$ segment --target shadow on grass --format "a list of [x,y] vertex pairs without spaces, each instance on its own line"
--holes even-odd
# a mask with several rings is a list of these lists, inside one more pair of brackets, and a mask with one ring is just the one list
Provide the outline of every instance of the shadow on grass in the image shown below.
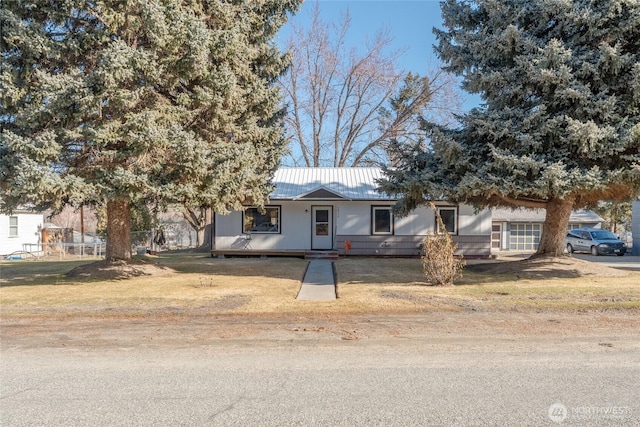
[[[132,257],[132,262],[137,263],[143,261],[150,264],[155,264],[160,268],[167,267],[180,274],[225,275],[243,277],[255,276],[268,278],[302,280],[308,262],[301,259],[293,258],[242,258],[222,259],[212,258],[206,254],[195,252],[175,252],[151,256]],[[79,267],[86,266],[90,271],[92,262],[96,265],[96,270],[100,263],[94,259],[67,261],[14,261],[0,263],[0,287],[68,284],[76,284],[114,280],[127,280],[126,275],[112,277],[99,274],[95,277],[91,277],[90,272],[72,277],[66,274]],[[135,276],[153,277],[153,275],[140,274]]]
[[157,258],[159,263],[182,273],[210,274],[239,276],[243,277],[252,276],[259,276],[273,278],[302,280],[308,261],[298,258],[277,257],[261,258],[213,258],[209,255],[196,252],[189,253],[169,254],[160,254]]
[[493,284],[513,282],[519,279],[516,274],[491,274],[474,271],[474,270],[467,267],[462,270],[462,276],[456,279],[454,285],[456,286]]
[[[264,277],[278,279],[302,280],[307,261],[297,258],[213,258],[207,253],[182,251],[141,257],[148,262],[173,269],[174,274],[224,275],[242,277]],[[468,264],[462,271],[463,276],[455,281],[456,286],[492,284],[512,282],[521,279],[541,280],[555,278],[576,278],[599,273],[603,266],[594,266],[584,261],[566,259],[552,262],[540,260],[498,261]],[[338,283],[346,286],[359,284],[386,285],[432,286],[426,282],[420,259],[384,258],[353,258],[345,257],[335,263]],[[109,279],[100,278],[94,279],[89,277],[69,278],[64,275],[75,268],[96,261],[93,259],[79,260],[49,261],[16,261],[0,263],[0,286],[20,286],[70,284],[75,284]]]
[[[524,259],[500,261],[491,260],[472,261],[466,265],[462,271],[462,276],[455,280],[455,286],[494,284],[511,282],[522,280],[572,279],[586,277],[609,277],[625,275],[623,272],[569,257],[550,258],[536,257]],[[360,283],[373,284],[417,285],[432,286],[427,282],[422,270],[420,259],[343,258],[337,263],[338,277],[339,281],[344,284],[356,284]]]
[[[419,259],[386,258],[382,259],[370,258],[357,258],[345,259],[341,258],[336,265],[338,280],[339,284],[348,285],[366,284],[371,285],[399,285],[436,287],[427,282]],[[462,272],[462,277],[455,280],[455,286],[483,284],[488,283],[510,282],[517,279],[516,275],[511,273],[494,274],[474,271],[469,269],[467,265]]]
[[520,260],[518,261],[510,261],[468,265],[465,267],[465,271],[480,275],[491,276],[489,277],[511,276],[511,280],[518,279],[534,279],[557,278],[579,278],[585,274],[575,267],[568,267],[565,265],[559,265],[551,263],[544,263],[527,260]]
[[0,263],[0,287],[66,284],[73,283],[75,280],[65,277],[65,274],[76,267],[95,262],[95,259],[84,259],[86,260],[62,261],[13,261]]

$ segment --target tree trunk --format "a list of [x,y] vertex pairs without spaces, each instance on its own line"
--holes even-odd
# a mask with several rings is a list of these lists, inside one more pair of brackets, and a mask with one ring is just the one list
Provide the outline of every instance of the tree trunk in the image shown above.
[[210,236],[211,216],[212,208],[201,208],[201,220],[198,228],[196,228],[196,247],[200,249],[208,249],[210,246],[210,239],[207,239],[208,232]]
[[564,199],[554,198],[548,201],[546,208],[546,214],[539,246],[535,256],[558,257],[563,255],[565,248],[565,239],[568,227],[569,219],[573,208],[575,197],[570,196]]
[[115,199],[107,202],[107,233],[106,256],[106,261],[109,262],[116,260],[131,260],[131,208],[129,202],[123,199]]
[[200,249],[206,249],[211,250],[211,235],[213,223],[213,209],[208,207],[205,211],[205,225],[202,230],[202,235],[198,237],[200,244]]
[[210,230],[212,218],[212,208],[206,207],[195,208],[197,209],[187,208],[183,211],[183,216],[196,233],[196,248],[206,249],[209,248],[211,243],[207,236],[210,235],[211,230]]

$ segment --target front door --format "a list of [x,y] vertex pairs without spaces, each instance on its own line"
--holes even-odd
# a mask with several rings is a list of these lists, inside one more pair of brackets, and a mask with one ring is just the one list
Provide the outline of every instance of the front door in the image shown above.
[[493,223],[492,225],[491,242],[491,246],[492,250],[500,250],[501,248],[502,226],[500,223]]
[[333,206],[312,206],[312,250],[326,250],[333,249]]

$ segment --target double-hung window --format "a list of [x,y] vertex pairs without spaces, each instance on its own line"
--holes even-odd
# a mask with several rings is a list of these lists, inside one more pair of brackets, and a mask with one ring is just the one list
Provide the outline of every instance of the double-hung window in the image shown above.
[[457,234],[458,230],[458,213],[456,207],[438,207],[437,210],[441,218],[445,228],[445,230],[441,230],[438,222],[437,225],[437,233],[440,234],[446,232],[450,234]]
[[248,208],[244,211],[243,218],[243,233],[247,234],[256,233],[271,233],[275,234],[280,233],[280,206],[267,206],[262,213],[258,208],[252,207]]
[[394,233],[393,227],[393,215],[391,206],[372,206],[372,234],[391,235]]
[[9,237],[18,237],[18,217],[16,216],[10,216],[9,219]]

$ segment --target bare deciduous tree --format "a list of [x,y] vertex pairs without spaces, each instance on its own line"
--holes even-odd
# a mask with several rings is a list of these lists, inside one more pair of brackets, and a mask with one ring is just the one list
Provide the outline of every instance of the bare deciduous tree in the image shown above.
[[[416,136],[418,131],[418,117],[423,114],[436,115],[457,110],[460,104],[455,87],[456,81],[438,70],[430,79],[397,70],[397,63],[402,51],[391,49],[393,41],[388,30],[377,31],[373,38],[365,40],[363,49],[347,46],[347,36],[350,26],[350,17],[347,10],[338,24],[328,24],[321,20],[319,7],[317,2],[313,8],[310,27],[293,26],[289,46],[294,58],[290,69],[280,80],[289,111],[285,121],[290,142],[289,158],[295,165],[344,167],[387,163],[386,145],[389,141]],[[426,109],[435,98],[441,103],[429,113]]]
[[195,247],[202,249],[211,249],[210,234],[210,229],[213,225],[213,212],[212,208],[204,206],[200,207],[184,207],[182,211],[182,215],[189,225],[195,232],[196,236]]
[[[95,233],[97,230],[98,222],[95,209],[89,207],[85,207],[81,210],[79,207],[78,209],[68,206],[58,213],[54,215],[49,215],[49,221],[58,226],[64,228],[72,228],[76,231],[80,231],[83,226],[85,232]],[[83,215],[83,220],[81,220],[81,215]]]

